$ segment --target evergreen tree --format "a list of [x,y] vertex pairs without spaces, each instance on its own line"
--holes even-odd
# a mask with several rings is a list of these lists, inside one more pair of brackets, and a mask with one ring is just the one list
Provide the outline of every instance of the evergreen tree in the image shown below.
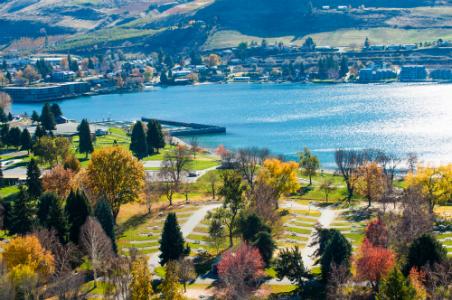
[[36,127],[35,133],[34,134],[34,138],[35,140],[39,139],[39,138],[47,135],[47,132],[46,131],[42,126],[38,124]]
[[130,149],[133,153],[138,159],[141,159],[147,156],[148,152],[148,149],[146,135],[143,126],[143,122],[139,121],[134,124],[132,131]]
[[71,191],[66,202],[65,209],[66,214],[68,219],[69,229],[69,238],[74,244],[78,244],[79,240],[80,230],[81,227],[85,222],[87,218],[91,213],[91,208],[86,197],[83,192],[78,190],[76,191]]
[[346,76],[349,70],[348,65],[348,60],[346,56],[342,56],[340,63],[339,72],[339,77],[342,78]]
[[263,223],[261,218],[257,215],[254,213],[252,213],[240,219],[239,224],[239,228],[242,235],[242,238],[246,241],[250,243],[253,243],[256,239],[257,234],[260,232],[271,232],[271,231],[270,227]]
[[369,48],[370,44],[370,42],[368,38],[369,37],[366,37],[364,43],[364,48]]
[[13,117],[10,111],[8,114],[8,118],[7,116],[8,120],[8,121],[12,121],[13,119]]
[[53,103],[50,108],[52,113],[53,113],[54,117],[61,117],[63,114],[60,107],[57,103]]
[[436,263],[442,262],[447,256],[447,251],[442,245],[436,238],[429,234],[425,234],[413,241],[409,249],[407,260],[406,264],[404,268],[404,273],[409,274],[410,270],[414,267],[419,269],[424,266],[428,265],[432,266]]
[[169,84],[169,80],[165,70],[163,70],[160,75],[160,84],[164,85],[168,85]]
[[32,122],[36,122],[36,123],[40,122],[40,117],[38,113],[34,110],[33,111],[31,117]]
[[165,146],[165,142],[164,137],[160,123],[156,120],[150,120],[147,125],[148,129],[147,134],[147,142],[149,154],[153,154],[155,149],[156,150],[158,154],[159,150],[159,149],[163,149]]
[[26,183],[30,197],[34,198],[38,198],[42,193],[42,185],[40,177],[41,175],[40,168],[39,170],[38,164],[34,158],[32,158],[28,164],[27,169],[27,176]]
[[345,265],[349,270],[350,264],[350,259],[352,252],[352,247],[350,243],[338,230],[332,229],[320,229],[324,234],[320,233],[320,240],[318,252],[320,256],[320,265],[321,263],[322,280],[327,281],[329,276],[332,264],[338,265]]
[[54,130],[56,125],[55,118],[54,114],[52,112],[49,104],[47,103],[43,106],[42,111],[40,118],[40,121],[45,130],[49,131]]
[[64,244],[68,241],[68,237],[69,229],[67,217],[63,208],[60,202],[60,200],[53,196],[51,199],[46,226],[49,229],[54,229],[56,232],[60,242]]
[[95,67],[92,59],[90,58],[89,57],[88,64],[88,69],[95,69]]
[[291,249],[287,248],[280,251],[278,257],[274,263],[274,268],[277,274],[277,278],[281,280],[285,277],[293,283],[297,283],[300,288],[304,285],[306,279],[310,277],[309,274],[304,265],[300,250],[297,246]]
[[20,128],[16,127],[14,127],[9,130],[7,140],[7,144],[13,146],[17,148],[20,147],[21,143],[21,132]]
[[379,291],[376,296],[376,300],[412,300],[417,299],[416,295],[416,291],[409,283],[400,271],[395,267],[388,275],[386,279],[382,282],[379,288]]
[[262,258],[266,265],[269,265],[271,260],[273,256],[273,253],[276,248],[276,244],[273,240],[271,233],[267,231],[261,231],[256,234],[256,235],[252,244],[254,246],[258,249],[262,257]]
[[57,203],[58,199],[55,193],[47,192],[42,194],[39,198],[38,203],[37,215],[38,221],[40,225],[47,228],[48,226],[48,222],[51,206],[52,208],[53,203]]
[[11,234],[18,234],[23,235],[29,233],[33,229],[34,221],[35,207],[35,203],[31,199],[24,188],[20,186],[18,195],[17,200],[13,202],[10,210],[9,221],[9,230]]
[[116,239],[115,235],[114,224],[115,221],[113,215],[111,207],[107,201],[105,200],[100,200],[97,204],[95,208],[95,217],[97,218],[103,229],[107,235],[111,240],[113,249],[116,253],[117,250]]
[[6,76],[8,83],[11,83],[12,81],[12,76],[10,72],[8,71],[7,70]]
[[6,60],[3,60],[2,67],[2,68],[5,72],[7,69],[7,64]]
[[83,119],[79,126],[78,125],[79,143],[79,149],[78,149],[80,153],[85,153],[86,157],[87,158],[88,158],[88,154],[93,152],[95,150],[94,149],[91,136],[90,127],[88,122],[87,119]]
[[36,68],[37,70],[40,74],[42,78],[46,78],[46,76],[51,74],[53,70],[52,66],[46,61],[42,58],[36,62]]
[[0,136],[2,143],[4,146],[8,146],[9,145],[8,142],[9,125],[7,124],[3,124],[0,129]]
[[20,139],[21,141],[21,150],[27,150],[29,155],[32,147],[32,139],[28,129],[25,128],[22,132],[21,135]]
[[3,108],[0,107],[0,122],[2,123],[6,123],[8,120],[8,118]]
[[160,257],[160,263],[163,267],[168,261],[174,260],[178,260],[187,253],[184,247],[185,242],[177,220],[176,213],[169,213],[165,221],[164,227],[160,241],[160,249],[161,253],[159,257]]

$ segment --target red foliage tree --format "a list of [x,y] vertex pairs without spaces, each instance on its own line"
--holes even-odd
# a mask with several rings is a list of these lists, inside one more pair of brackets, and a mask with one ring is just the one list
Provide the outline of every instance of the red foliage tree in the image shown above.
[[382,247],[387,248],[388,244],[388,231],[386,227],[380,218],[377,218],[368,223],[367,227],[365,231],[366,238],[373,246],[378,247]]
[[382,247],[377,247],[373,245],[366,239],[365,239],[359,250],[358,256],[355,260],[356,271],[358,280],[369,281],[373,288],[375,289],[378,283],[381,279],[387,275],[394,266],[395,262],[395,255],[393,251],[389,249]]
[[223,256],[217,267],[220,280],[224,286],[224,291],[227,299],[244,299],[248,293],[250,293],[255,285],[258,278],[264,274],[264,263],[258,249],[254,247],[250,246],[246,243],[242,243],[238,248],[227,251]]

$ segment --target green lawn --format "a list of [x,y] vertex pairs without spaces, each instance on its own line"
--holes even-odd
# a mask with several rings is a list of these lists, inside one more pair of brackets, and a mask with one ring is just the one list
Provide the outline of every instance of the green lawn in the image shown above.
[[15,194],[19,192],[19,187],[15,185],[13,186],[9,186],[1,188],[0,189],[0,198],[5,198],[11,195]]

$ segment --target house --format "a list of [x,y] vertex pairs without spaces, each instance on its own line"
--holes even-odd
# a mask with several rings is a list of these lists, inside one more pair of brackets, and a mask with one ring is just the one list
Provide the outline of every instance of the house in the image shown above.
[[430,78],[434,80],[443,81],[452,81],[452,69],[448,68],[450,69],[436,69],[431,71],[430,74]]
[[399,76],[399,80],[403,82],[410,82],[425,81],[427,77],[427,74],[426,67],[422,65],[414,65],[410,66],[403,66],[401,69]]
[[51,74],[51,81],[56,82],[67,82],[74,81],[76,77],[76,76],[75,72],[71,71],[56,71]]
[[14,102],[38,102],[53,101],[77,96],[81,95],[90,91],[90,85],[85,82],[65,82],[67,83],[55,84],[51,84],[32,86],[12,86],[3,88],[2,91],[8,93]]

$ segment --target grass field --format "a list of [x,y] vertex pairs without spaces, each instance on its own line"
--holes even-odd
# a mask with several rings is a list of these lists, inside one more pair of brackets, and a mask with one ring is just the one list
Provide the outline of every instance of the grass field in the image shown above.
[[[283,42],[287,44],[302,45],[304,41],[308,36],[312,37],[317,45],[322,46],[327,46],[356,48],[361,47],[366,37],[374,44],[385,44],[412,43],[428,41],[434,41],[440,38],[447,40],[452,39],[452,34],[451,30],[438,28],[430,29],[405,29],[381,27],[366,29],[343,29],[329,32],[325,32],[310,34],[302,37],[296,38],[292,36],[286,36],[274,38],[265,38],[271,45],[275,42]],[[244,35],[237,31],[223,30],[225,31],[219,31],[210,36],[204,45],[204,49],[218,49],[237,46],[241,42],[246,42],[250,43],[251,41],[260,42],[264,37]]]

